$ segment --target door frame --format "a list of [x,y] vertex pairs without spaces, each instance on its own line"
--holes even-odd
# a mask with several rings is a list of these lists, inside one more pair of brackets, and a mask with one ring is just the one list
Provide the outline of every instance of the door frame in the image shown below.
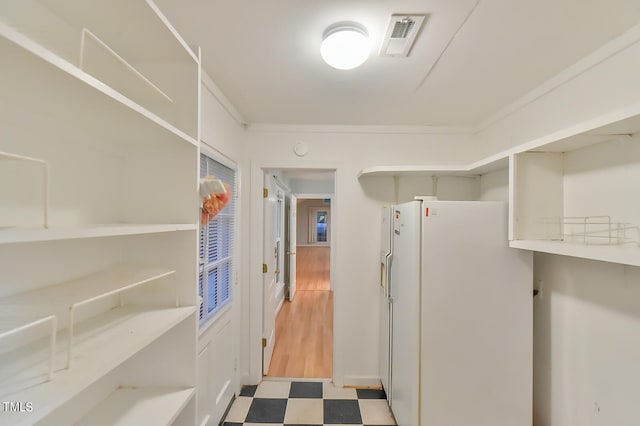
[[[263,188],[263,176],[266,171],[283,170],[307,170],[311,171],[324,170],[334,171],[334,191],[331,202],[333,231],[330,236],[331,245],[330,262],[331,267],[330,276],[331,285],[334,292],[333,375],[333,381],[336,386],[343,386],[343,370],[342,357],[336,356],[342,352],[341,330],[337,315],[341,295],[338,269],[336,263],[339,246],[339,236],[340,223],[339,219],[340,181],[345,174],[343,163],[335,162],[317,162],[309,163],[297,161],[292,162],[276,161],[269,163],[255,160],[251,162],[250,206],[262,206]],[[249,256],[249,276],[250,284],[247,291],[248,295],[243,297],[243,312],[247,312],[249,320],[247,348],[249,353],[248,370],[242,374],[242,383],[253,384],[259,383],[262,379],[262,340],[263,318],[262,253],[264,225],[262,208],[249,208],[250,233]]]

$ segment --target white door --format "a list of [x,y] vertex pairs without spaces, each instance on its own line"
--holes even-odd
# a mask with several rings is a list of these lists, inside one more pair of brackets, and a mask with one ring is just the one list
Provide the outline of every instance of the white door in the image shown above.
[[296,290],[296,262],[297,232],[297,197],[291,194],[290,199],[289,222],[289,246],[287,249],[287,254],[289,257],[289,279],[290,285],[289,300],[293,302]]
[[[420,202],[410,202],[393,207],[393,234],[391,270],[391,278],[389,284],[392,317],[391,324],[392,329],[391,334],[392,347],[391,362],[391,404],[398,426],[413,426],[420,425],[419,419],[420,359],[420,252],[421,241],[420,228]],[[439,425],[446,423],[432,423]]]
[[277,237],[278,228],[277,201],[277,188],[274,177],[265,173],[264,182],[265,193],[263,214],[264,226],[263,264],[266,265],[266,271],[263,276],[263,374],[267,374],[271,360],[275,343],[275,329],[276,311],[278,306],[277,297],[278,256]]
[[308,240],[310,244],[320,244],[325,245],[329,244],[330,220],[330,209],[322,207],[320,208],[309,208],[309,238]]

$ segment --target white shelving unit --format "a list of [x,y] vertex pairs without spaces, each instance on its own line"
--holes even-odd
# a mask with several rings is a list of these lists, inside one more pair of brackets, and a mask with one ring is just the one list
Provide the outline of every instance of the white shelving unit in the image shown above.
[[[637,187],[640,177],[640,104],[601,116],[529,142],[469,165],[453,165],[379,166],[362,169],[357,176],[364,188],[369,178],[393,177],[393,185],[386,185],[397,195],[402,192],[402,181],[417,177],[422,180],[410,190],[416,195],[438,195],[435,183],[440,178],[462,177],[479,178],[479,182],[456,183],[472,188],[461,193],[469,200],[481,199],[486,191],[473,189],[474,185],[482,187],[484,177],[496,173],[500,175],[494,182],[500,187],[507,187],[510,207],[509,235],[511,248],[522,249],[630,265],[640,266],[640,251],[638,229],[640,225],[640,198]],[[626,233],[624,238],[611,238],[611,244],[607,240],[608,225],[584,227],[574,223],[590,222],[590,217],[604,218],[612,223],[612,232],[624,228]],[[421,194],[414,193],[418,187],[428,189]],[[425,177],[434,179],[434,185],[429,185]],[[370,186],[383,186],[378,180]],[[482,193],[482,197],[474,198],[476,193]]]
[[508,161],[508,155],[499,154],[482,160],[477,162],[465,165],[412,165],[406,166],[402,165],[394,166],[378,166],[363,168],[358,174],[358,178],[370,176],[395,176],[418,175],[441,176],[478,176],[495,171],[507,168],[509,164]]
[[167,388],[147,387],[149,388],[120,388],[112,393],[102,404],[94,409],[75,425],[80,426],[136,426],[145,424],[162,425],[171,425],[176,419],[175,413],[180,412],[195,395],[194,389]]
[[4,244],[36,242],[107,237],[164,233],[183,231],[197,231],[199,227],[195,224],[113,224],[111,225],[102,225],[83,227],[64,227],[44,229],[35,229],[25,228],[0,230],[0,244]]
[[392,186],[395,197],[394,202],[406,201],[416,196],[426,195],[435,196],[443,200],[466,200],[470,201],[481,200],[505,201],[508,197],[508,180],[509,157],[507,153],[502,153],[471,164],[461,165],[417,165],[375,166],[362,169],[358,174],[358,178],[363,187],[372,186],[379,186],[377,179],[393,179]]
[[[636,108],[609,122],[604,118],[583,124],[581,131],[562,135],[556,139],[542,138],[538,144],[528,144],[527,150],[515,153],[512,159],[512,209],[513,239],[511,247],[630,265],[640,266],[640,248],[637,229],[640,224],[640,199],[637,188],[640,176],[640,108]],[[625,237],[617,233],[624,228]]]
[[42,173],[43,179],[42,186],[43,190],[42,209],[42,228],[48,228],[49,224],[49,168],[47,162],[41,159],[5,152],[0,152],[0,161],[5,160],[24,161],[37,164],[42,166]]
[[[9,0],[0,4],[0,50],[5,78],[0,83],[0,160],[26,160],[0,162],[0,268],[3,272],[0,282],[0,396],[3,401],[32,403],[30,411],[0,411],[0,424],[146,424],[195,425],[197,307],[198,187],[198,124],[200,61],[150,0]],[[45,166],[44,186],[34,168]]]

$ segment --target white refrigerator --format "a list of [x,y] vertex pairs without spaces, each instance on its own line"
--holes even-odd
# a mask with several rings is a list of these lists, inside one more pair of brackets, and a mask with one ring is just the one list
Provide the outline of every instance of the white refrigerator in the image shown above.
[[399,426],[524,426],[532,423],[532,252],[508,248],[507,219],[507,204],[495,202],[414,201],[383,208],[381,264],[381,298],[380,375],[391,408]]

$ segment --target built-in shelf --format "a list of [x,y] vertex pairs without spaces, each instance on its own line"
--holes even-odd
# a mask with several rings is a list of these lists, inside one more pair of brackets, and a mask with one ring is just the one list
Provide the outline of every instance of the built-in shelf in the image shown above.
[[86,71],[91,75],[185,132],[193,137],[197,135],[196,103],[197,87],[188,83],[197,79],[199,58],[193,50],[186,45],[152,1],[96,0],[89,3],[81,0],[70,0],[62,2],[55,0],[8,0],[0,4],[0,20],[7,26],[22,34],[70,65]]
[[618,245],[614,246],[604,245],[588,245],[576,243],[569,243],[562,241],[528,240],[515,240],[510,242],[510,247],[545,253],[555,254],[601,261],[627,265],[640,266],[640,248],[633,245]]
[[19,293],[8,297],[0,298],[0,332],[27,324],[53,313],[59,309],[70,310],[74,305],[110,294],[116,291],[121,291],[174,274],[176,271],[160,268],[153,268],[122,264],[108,269],[72,280],[31,291]]
[[[66,368],[70,368],[76,345],[75,329],[76,325],[75,316],[77,309],[110,296],[120,294],[135,287],[175,274],[173,270],[140,267],[122,264],[109,269],[73,280],[32,291],[17,294],[0,299],[0,338],[17,340],[13,345],[5,344],[3,349],[9,352],[13,346],[28,345],[44,333],[32,333],[33,329],[44,323],[51,324],[47,329],[50,345],[48,380],[52,379],[53,375],[56,339],[56,327],[67,325],[67,349]],[[174,295],[175,307],[179,306],[177,287],[174,282]],[[63,318],[67,323],[59,324]]]
[[[9,65],[17,68],[16,72],[31,67],[34,61],[43,61],[58,69],[57,73],[49,70],[42,77],[45,81],[41,82],[28,79],[31,84],[41,84],[41,90],[35,90],[34,86],[19,92],[27,99],[31,94],[38,97],[31,103],[37,110],[44,107],[48,110],[55,110],[64,117],[90,120],[88,123],[84,121],[77,123],[85,127],[99,128],[97,121],[109,116],[109,122],[118,122],[121,126],[113,126],[109,131],[118,132],[120,128],[128,133],[134,129],[142,127],[145,133],[154,132],[158,134],[151,139],[162,140],[168,137],[160,133],[168,132],[184,141],[197,146],[198,143],[195,138],[119,92],[71,63],[56,55],[44,47],[4,23],[0,22],[0,50],[4,56],[13,58]],[[18,81],[19,73],[14,80],[3,82],[14,90],[18,90],[20,86],[14,87]],[[73,98],[65,97],[64,93],[78,93],[83,91],[83,97]],[[86,103],[92,104],[92,114],[87,116]],[[65,108],[59,109],[60,99],[65,99]],[[80,98],[85,98],[85,102],[74,102]],[[37,70],[29,69],[33,73]],[[102,108],[102,112],[96,111]]]
[[358,179],[368,176],[399,176],[414,175],[418,174],[434,176],[477,176],[507,168],[509,163],[508,154],[500,154],[466,165],[409,165],[387,166],[378,166],[363,168],[357,175]]
[[640,174],[640,104],[632,107],[574,126],[581,131],[572,134],[571,129],[556,132],[556,138],[547,136],[522,146],[523,150],[512,155],[511,171],[511,216],[512,232],[510,246],[516,248],[628,265],[640,266],[640,248],[638,244],[638,223],[640,212],[640,198],[636,187]]
[[147,387],[135,388],[121,387],[115,391],[106,399],[81,419],[75,426],[108,426],[171,425],[176,419],[178,415],[194,396],[195,392],[193,388],[182,389],[178,388]]
[[51,227],[47,229],[33,228],[0,228],[0,244],[38,242],[77,239],[149,234],[185,231],[193,231],[198,229],[197,224],[112,224],[110,225],[102,225],[83,227]]
[[[48,342],[40,341],[0,356],[0,394],[6,401],[29,401],[37,408],[27,416],[23,413],[2,413],[2,421],[12,425],[33,424],[43,419],[55,409],[84,390],[94,382],[119,366],[175,326],[188,318],[194,319],[195,307],[122,306],[82,322],[76,328],[73,368],[65,369],[67,349],[59,346],[56,350],[55,362],[56,370],[54,380],[42,384],[42,377],[48,369]],[[58,332],[58,341],[67,341],[66,330]]]
[[49,165],[45,160],[17,154],[6,152],[0,152],[0,160],[10,160],[25,161],[35,163],[41,165],[43,169],[43,199],[42,203],[43,213],[42,224],[43,228],[48,228],[49,224],[49,190],[50,186],[49,181]]
[[[187,46],[152,0],[9,0],[0,2],[0,54],[4,79],[0,79],[0,112],[2,132],[0,159],[0,167],[3,197],[0,201],[0,358],[0,400],[24,404],[16,411],[0,409],[0,425],[47,424],[75,425],[90,410],[86,423],[126,424],[195,424],[195,405],[197,330],[197,263],[193,259],[198,241],[197,180],[199,146],[200,54]],[[45,165],[45,190],[40,186],[40,170],[25,160]],[[41,199],[52,201],[43,211]]]
[[107,44],[87,28],[83,28],[81,34],[80,61],[79,65],[80,69],[108,85],[139,104],[151,103],[165,103],[172,104],[173,100],[155,84],[122,57]]

